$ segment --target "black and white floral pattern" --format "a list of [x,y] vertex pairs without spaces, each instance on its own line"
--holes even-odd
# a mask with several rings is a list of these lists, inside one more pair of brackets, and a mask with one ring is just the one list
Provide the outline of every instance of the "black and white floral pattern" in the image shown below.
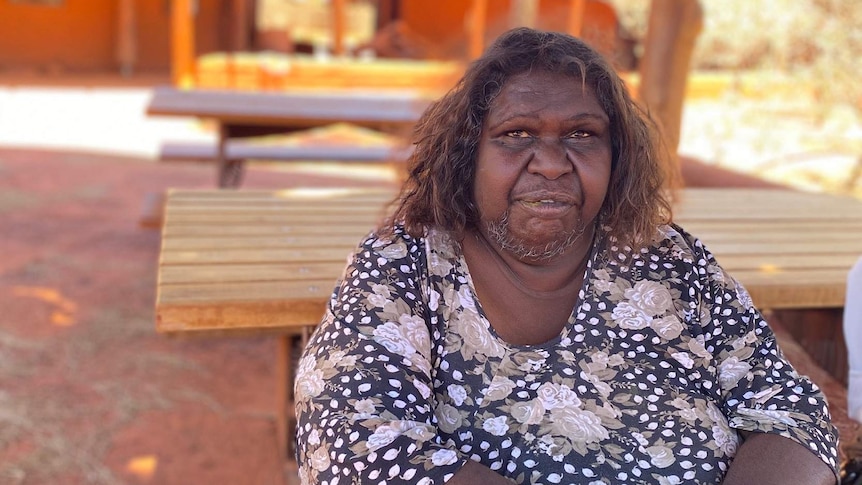
[[300,361],[296,383],[298,459],[302,483],[443,483],[471,459],[519,483],[648,484],[720,483],[740,443],[739,430],[781,434],[804,445],[834,469],[837,464],[837,437],[820,390],[784,360],[768,327],[743,288],[723,270],[700,242],[676,226],[665,226],[653,245],[635,254],[605,238],[595,242],[578,305],[558,338],[540,345],[512,345],[499,338],[486,320],[458,245],[446,234],[432,230],[418,241],[399,228],[391,239],[370,236],[358,249],[334,293],[328,311]]

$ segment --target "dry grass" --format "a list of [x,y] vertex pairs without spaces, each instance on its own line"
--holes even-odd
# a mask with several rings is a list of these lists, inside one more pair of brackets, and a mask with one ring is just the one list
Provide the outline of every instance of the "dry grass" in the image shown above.
[[[740,92],[730,92],[718,100],[693,100],[687,104],[680,151],[710,162],[804,189],[852,195],[862,198],[862,84],[857,62],[862,56],[862,3],[839,0],[772,0],[768,2],[753,2],[746,0],[700,0],[704,13],[704,25],[693,54],[692,67],[693,72],[717,71],[759,76],[767,97],[752,97]],[[622,23],[637,40],[646,33],[649,2],[638,0],[610,0],[617,9]]]

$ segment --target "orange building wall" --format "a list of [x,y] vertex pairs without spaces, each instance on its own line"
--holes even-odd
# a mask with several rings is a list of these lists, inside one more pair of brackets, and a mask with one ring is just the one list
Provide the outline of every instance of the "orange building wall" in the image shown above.
[[50,67],[88,69],[96,69],[116,65],[113,43],[117,12],[117,2],[113,0],[65,0],[61,6],[55,7],[21,3],[0,2],[0,67]]
[[169,2],[148,0],[136,0],[135,5],[135,25],[137,34],[136,51],[137,56],[135,69],[139,71],[156,71],[165,72],[169,69],[170,61],[170,43]]
[[[170,20],[169,3],[162,0],[135,0],[135,7],[137,38],[137,62],[136,69],[143,71],[167,71],[170,67]],[[228,21],[232,13],[230,8],[231,4],[226,0],[198,0],[198,8],[195,20],[195,48],[199,55],[212,52],[223,51],[228,48],[229,40],[228,30],[231,26]]]
[[[0,69],[40,69],[72,72],[93,71],[113,71],[119,69],[115,43],[118,36],[118,0],[64,0],[61,5],[54,7],[0,0]],[[135,22],[135,71],[166,72],[170,69],[170,41],[169,2],[165,0],[134,0]],[[229,42],[226,30],[230,28],[231,0],[200,0],[195,25],[197,54],[225,50]]]
[[[403,0],[401,4],[401,17],[412,31],[437,44],[450,56],[461,56],[466,54],[466,41],[470,26],[465,23],[471,2],[464,0],[437,0],[433,2]],[[572,2],[568,0],[540,0],[538,17],[536,27],[544,30],[566,31],[568,14]],[[486,15],[486,47],[501,33],[509,28],[510,0],[489,0]],[[594,27],[614,35],[617,20],[613,9],[603,2],[595,1],[587,1],[585,13],[585,30],[590,31]],[[589,38],[595,35],[591,32],[585,32]],[[588,43],[593,39],[587,38]]]

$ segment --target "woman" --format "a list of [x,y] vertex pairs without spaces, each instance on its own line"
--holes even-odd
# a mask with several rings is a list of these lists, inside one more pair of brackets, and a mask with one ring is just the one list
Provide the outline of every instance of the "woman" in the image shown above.
[[457,86],[428,110],[418,125],[411,171],[391,220],[365,240],[354,255],[323,319],[301,360],[297,379],[298,461],[304,483],[681,483],[835,483],[836,439],[821,392],[783,360],[771,332],[742,287],[726,274],[699,241],[670,222],[670,205],[655,135],[611,68],[592,49],[570,36],[522,28],[505,33],[468,71]]

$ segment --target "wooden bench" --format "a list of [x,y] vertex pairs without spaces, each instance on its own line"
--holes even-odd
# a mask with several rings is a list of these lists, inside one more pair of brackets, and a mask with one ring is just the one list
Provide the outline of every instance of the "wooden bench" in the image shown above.
[[[362,189],[326,190],[303,189],[279,191],[170,191],[168,198],[160,258],[156,311],[156,330],[170,335],[232,335],[267,332],[280,336],[278,429],[282,451],[287,452],[292,416],[292,363],[296,343],[318,323],[348,256],[363,236],[384,216],[384,205],[395,196],[391,191]],[[764,310],[791,308],[841,308],[844,302],[847,272],[862,251],[862,202],[828,196],[776,190],[752,189],[685,189],[676,222],[704,239],[724,268],[744,282],[757,305]],[[776,333],[791,362],[811,377],[826,391],[845,444],[853,441],[859,430],[846,415],[846,390],[795,345],[792,336],[780,330]]]
[[[250,140],[235,140],[227,142],[224,152],[225,162],[220,171],[218,179],[220,185],[226,180],[230,181],[229,185],[237,187],[241,185],[246,162],[254,160],[270,162],[328,161],[332,162],[402,164],[408,157],[413,148],[382,145],[320,143],[284,144],[263,143]],[[160,161],[215,163],[220,157],[217,143],[166,142],[161,145],[158,157]],[[141,220],[141,227],[151,227],[160,225],[164,201],[160,199],[150,202],[150,208],[145,210]],[[400,173],[405,170],[401,167],[395,173]]]

